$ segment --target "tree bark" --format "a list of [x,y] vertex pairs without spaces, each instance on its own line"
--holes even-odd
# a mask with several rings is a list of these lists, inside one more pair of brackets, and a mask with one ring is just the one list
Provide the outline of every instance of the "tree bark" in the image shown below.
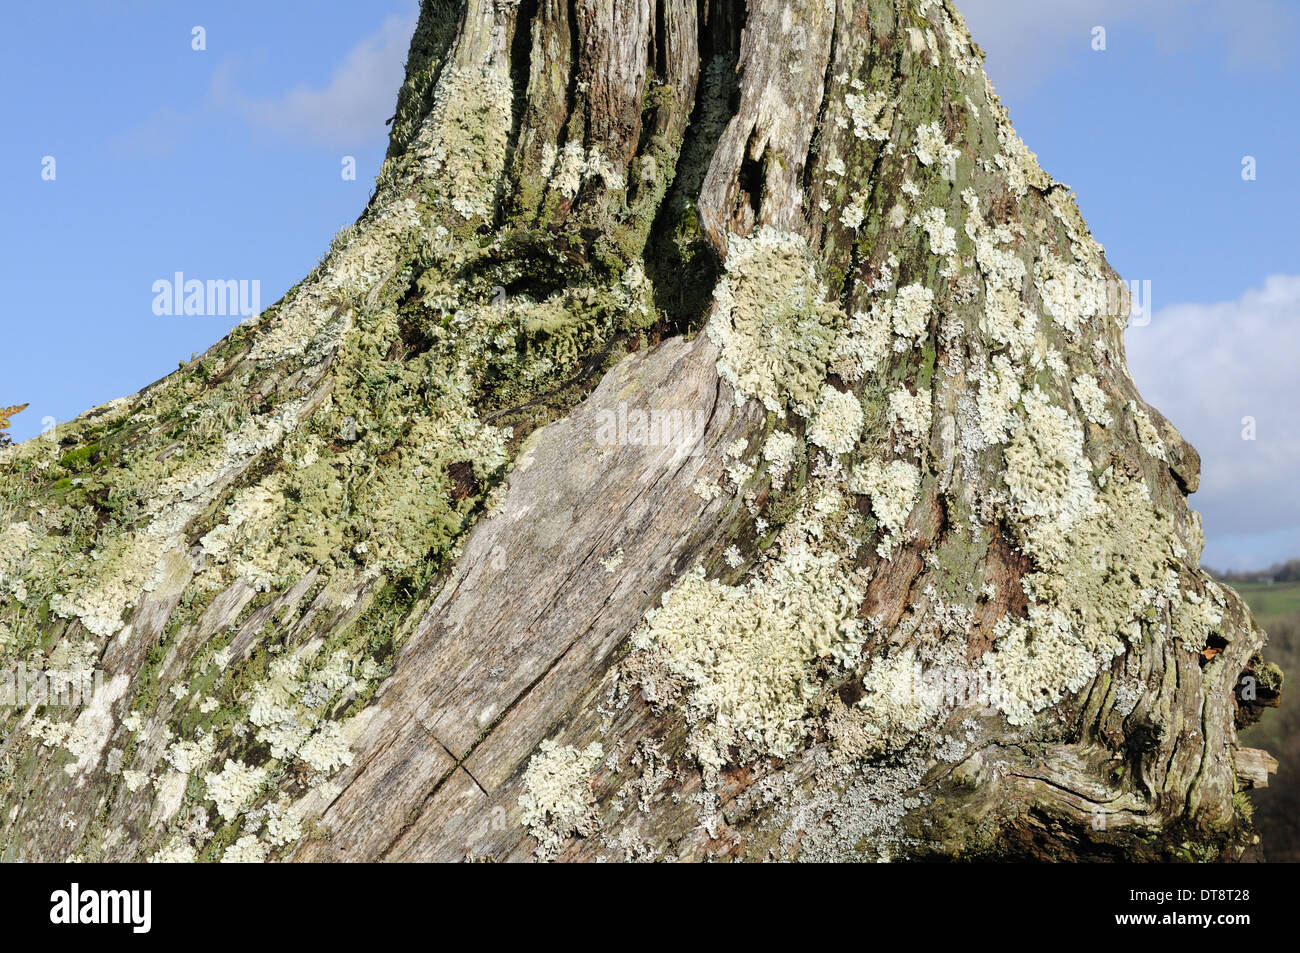
[[1238,747],[1236,730],[1276,697],[1280,673],[1261,662],[1263,634],[1238,596],[1199,570],[1198,455],[1137,392],[1123,360],[1128,301],[1066,187],[1049,178],[1013,132],[956,7],[936,0],[424,0],[374,197],[313,273],[266,312],[166,379],[0,455],[0,648],[12,665],[104,675],[88,705],[13,705],[0,716],[0,857],[35,860],[203,860],[1236,858],[1252,838],[1240,801],[1269,759]]

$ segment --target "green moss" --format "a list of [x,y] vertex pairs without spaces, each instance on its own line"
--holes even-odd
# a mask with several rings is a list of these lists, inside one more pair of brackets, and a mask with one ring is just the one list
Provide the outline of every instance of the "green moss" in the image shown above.
[[1239,791],[1234,793],[1232,801],[1234,812],[1247,826],[1253,823],[1255,807],[1247,794],[1243,791]]
[[1285,678],[1284,672],[1279,665],[1273,662],[1268,662],[1257,670],[1257,676],[1260,686],[1272,693],[1278,693],[1282,690]]
[[103,458],[100,452],[100,445],[95,441],[70,451],[63,455],[58,462],[59,466],[66,470],[74,472],[79,472],[93,465]]

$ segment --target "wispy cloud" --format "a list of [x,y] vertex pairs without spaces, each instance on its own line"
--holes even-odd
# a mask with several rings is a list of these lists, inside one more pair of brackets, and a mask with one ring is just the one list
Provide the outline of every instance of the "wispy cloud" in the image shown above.
[[185,136],[194,124],[194,115],[168,107],[162,107],[154,112],[148,119],[110,138],[106,144],[110,154],[116,158],[129,160],[138,159],[164,159],[173,155],[185,140]]
[[1095,25],[1107,29],[1109,44],[1122,39],[1119,31],[1132,26],[1154,36],[1157,49],[1163,53],[1176,52],[1210,36],[1232,68],[1278,68],[1294,58],[1300,45],[1300,10],[1289,0],[1107,0],[955,0],[974,38],[988,52],[988,72],[1000,91],[1025,91],[1052,74],[1069,67],[1070,61],[1064,54],[1076,43],[1079,50],[1089,50]]
[[272,98],[254,98],[239,89],[235,63],[226,62],[213,79],[212,96],[216,104],[232,108],[249,123],[320,145],[350,147],[385,137],[384,119],[390,114],[403,78],[405,60],[418,12],[414,9],[387,17],[376,31],[363,39],[347,53],[323,88],[300,85]]
[[[1251,568],[1300,554],[1300,493],[1295,492],[1300,470],[1300,429],[1295,420],[1300,401],[1300,377],[1296,372],[1296,355],[1300,353],[1300,276],[1275,275],[1234,301],[1209,304],[1180,304],[1157,311],[1148,327],[1131,327],[1126,336],[1130,368],[1143,396],[1172,420],[1202,455],[1202,484],[1192,503],[1203,514],[1210,541],[1204,561],[1223,568]],[[1242,439],[1247,417],[1254,421],[1255,440]]]

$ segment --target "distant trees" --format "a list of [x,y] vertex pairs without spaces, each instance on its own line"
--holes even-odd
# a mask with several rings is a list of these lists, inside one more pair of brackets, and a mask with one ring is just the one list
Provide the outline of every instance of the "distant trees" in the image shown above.
[[1293,558],[1281,563],[1277,563],[1267,569],[1248,571],[1229,571],[1221,572],[1211,571],[1215,578],[1225,582],[1234,583],[1248,582],[1253,583],[1283,583],[1300,581],[1300,558]]

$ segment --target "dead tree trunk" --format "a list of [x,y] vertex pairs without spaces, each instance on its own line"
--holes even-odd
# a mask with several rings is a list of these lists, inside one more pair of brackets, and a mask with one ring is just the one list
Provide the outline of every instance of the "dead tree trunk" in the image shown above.
[[940,0],[424,0],[377,190],[362,217],[337,237],[321,266],[265,313],[168,378],[25,445],[0,450],[0,648],[10,663],[67,673],[101,670],[104,686],[88,704],[7,706],[0,716],[0,854],[7,859],[599,859],[1236,856],[1250,833],[1239,812],[1237,726],[1276,691],[1277,672],[1259,661],[1263,635],[1238,597],[1197,569],[1204,538],[1185,497],[1198,483],[1198,455],[1135,391],[1122,352],[1128,300],[1065,187],[1049,178],[1011,129],[956,7]]

